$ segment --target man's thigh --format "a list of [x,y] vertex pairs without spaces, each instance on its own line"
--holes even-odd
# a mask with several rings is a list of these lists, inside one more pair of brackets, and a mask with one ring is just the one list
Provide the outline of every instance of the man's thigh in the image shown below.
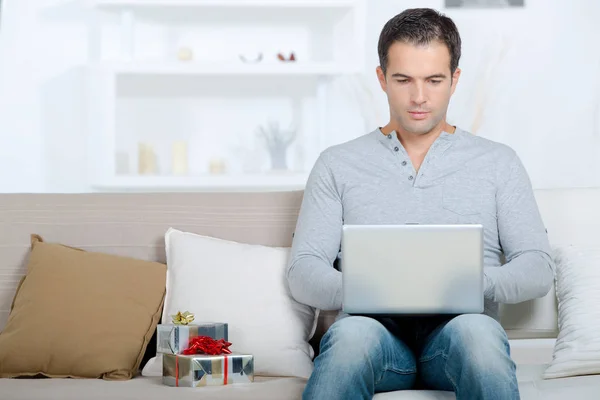
[[391,319],[384,318],[382,319],[377,319],[381,324],[385,326],[387,332],[380,341],[382,357],[382,373],[375,383],[375,392],[385,392],[399,390],[409,390],[414,388],[415,383],[417,376],[417,362],[411,338],[414,334],[410,327],[402,325]]
[[485,315],[467,314],[452,318],[434,327],[429,326],[431,332],[419,339],[419,344],[415,350],[418,355],[419,383],[430,389],[455,391],[460,382],[459,376],[464,376],[470,370],[495,374],[499,376],[504,373],[506,362],[510,357],[506,334],[498,322]]
[[390,330],[406,344],[414,354],[417,361],[417,372],[412,389],[417,390],[424,389],[447,390],[440,387],[433,388],[423,380],[423,359],[430,356],[431,350],[424,354],[426,347],[435,351],[434,347],[439,347],[444,345],[440,340],[439,333],[448,321],[452,320],[457,315],[420,315],[418,316],[398,316],[393,319],[394,323],[390,326]]

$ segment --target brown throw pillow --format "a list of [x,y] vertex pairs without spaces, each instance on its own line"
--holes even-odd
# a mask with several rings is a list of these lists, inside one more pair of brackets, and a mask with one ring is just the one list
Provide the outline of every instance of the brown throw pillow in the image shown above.
[[43,375],[48,377],[101,378],[109,380],[124,380],[136,376],[147,345],[153,334],[159,321],[163,305],[166,287],[166,264],[86,251],[58,244],[46,243],[38,235],[32,235],[32,245],[26,275],[16,292],[5,329],[0,334],[0,377],[9,377]]

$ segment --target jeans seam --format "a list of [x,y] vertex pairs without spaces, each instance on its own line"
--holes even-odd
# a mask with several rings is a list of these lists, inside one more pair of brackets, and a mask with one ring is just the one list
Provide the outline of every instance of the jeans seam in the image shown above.
[[431,356],[423,358],[422,358],[418,361],[423,362],[427,362],[439,356],[439,355],[443,355],[445,359],[446,358],[444,354],[443,350],[439,350]]
[[405,370],[397,369],[392,367],[389,367],[385,368],[385,371],[388,371],[404,375],[407,375],[416,373],[416,370],[412,369]]
[[457,394],[457,385],[452,378],[448,373],[447,366],[447,357],[445,354],[441,354],[444,359],[445,364],[444,367],[444,372],[448,380],[449,380],[453,387],[455,394]]
[[392,372],[401,375],[409,375],[414,374],[418,371],[414,370],[402,370],[391,367],[390,368],[389,366],[384,368],[382,373],[379,379],[375,382],[375,386],[379,385],[383,379],[384,376],[386,372]]
[[441,355],[444,360],[444,373],[446,377],[449,381],[453,387],[455,395],[457,392],[457,386],[452,377],[448,374],[447,365],[448,356],[442,351],[438,351],[432,356],[425,359],[421,359],[420,362],[428,362]]

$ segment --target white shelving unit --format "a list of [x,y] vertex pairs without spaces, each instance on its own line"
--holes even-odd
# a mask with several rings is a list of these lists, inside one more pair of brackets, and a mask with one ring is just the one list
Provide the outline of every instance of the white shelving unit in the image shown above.
[[343,74],[350,74],[358,72],[353,66],[337,65],[329,63],[312,63],[289,65],[278,63],[248,64],[236,64],[203,62],[186,64],[171,62],[152,62],[138,63],[116,62],[105,62],[96,64],[92,68],[119,75],[164,75],[209,76],[235,75],[240,76],[279,76],[296,77],[300,76],[311,77],[333,77]]
[[111,190],[127,190],[131,191],[148,190],[159,188],[170,190],[188,190],[223,191],[292,190],[300,190],[305,186],[307,174],[281,173],[263,174],[225,175],[180,177],[176,176],[135,176],[115,177],[104,185],[100,182],[96,186],[100,189]]
[[[246,190],[280,190],[301,189],[305,184],[308,172],[322,148],[320,139],[327,133],[328,115],[328,88],[331,81],[341,76],[360,73],[364,63],[365,0],[88,0],[89,6],[97,13],[102,24],[92,28],[90,32],[92,55],[87,66],[87,129],[89,137],[89,153],[93,155],[89,162],[91,186],[98,190]],[[234,101],[237,86],[260,95],[263,91],[280,96],[296,97],[294,90],[314,93],[312,116],[308,125],[317,127],[304,132],[302,137],[306,160],[303,171],[274,172],[269,170],[226,174],[194,173],[184,176],[165,174],[155,175],[119,174],[117,170],[118,143],[126,128],[120,127],[119,106],[123,98],[166,97],[177,95],[177,88],[202,87],[222,88]],[[275,57],[276,47],[287,41],[297,45],[296,62],[282,62]],[[181,61],[176,54],[182,43],[196,43],[191,60]],[[239,57],[246,45],[249,54],[263,53],[262,62],[244,63]],[[115,36],[119,38],[118,51],[105,52],[107,42],[114,44]],[[144,29],[152,31],[152,39],[143,36]],[[178,39],[187,34],[187,42]],[[206,94],[199,90],[198,97]],[[240,97],[249,96],[245,91]],[[256,41],[250,38],[256,33]]]

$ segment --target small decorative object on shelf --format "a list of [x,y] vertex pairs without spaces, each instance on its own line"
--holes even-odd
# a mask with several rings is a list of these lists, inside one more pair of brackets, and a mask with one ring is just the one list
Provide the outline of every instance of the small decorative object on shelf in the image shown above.
[[292,62],[296,61],[296,58],[294,52],[292,52],[290,56],[287,59],[282,53],[278,53],[277,56],[277,57],[280,61],[287,62]]
[[270,121],[267,127],[261,126],[257,127],[257,133],[265,142],[271,158],[271,166],[272,170],[287,170],[287,150],[289,146],[294,140],[296,136],[296,131],[293,129],[282,129],[279,127],[279,123]]
[[117,174],[125,174],[129,173],[129,156],[127,153],[123,152],[117,152],[116,155],[116,162],[115,169]]
[[188,160],[187,143],[184,141],[175,141],[172,146],[172,173],[175,175],[183,175],[187,174],[188,170]]
[[138,174],[144,175],[155,174],[157,171],[157,166],[156,155],[153,148],[152,144],[142,143],[138,143]]
[[191,48],[187,47],[183,47],[178,50],[177,56],[180,61],[191,61],[193,58],[193,52]]
[[261,62],[263,58],[263,54],[262,53],[258,53],[258,55],[253,58],[247,57],[245,55],[241,54],[239,56],[240,60],[245,63],[257,63]]
[[305,149],[303,145],[301,144],[296,144],[295,149],[294,162],[293,169],[298,172],[303,172],[305,169]]
[[210,161],[209,166],[209,172],[212,174],[222,174],[226,172],[226,168],[224,160],[220,159],[214,159]]

